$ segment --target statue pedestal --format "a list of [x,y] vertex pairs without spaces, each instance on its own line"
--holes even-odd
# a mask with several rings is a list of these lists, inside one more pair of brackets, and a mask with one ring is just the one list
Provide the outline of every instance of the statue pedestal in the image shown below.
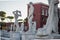
[[49,35],[36,35],[34,39],[60,39],[60,34],[53,33]]
[[49,32],[45,29],[47,28],[39,28],[37,31],[36,35],[47,35],[48,33]]
[[11,40],[20,40],[20,33],[18,32],[10,32],[10,36]]
[[22,36],[22,40],[33,40],[35,38],[35,34],[23,33]]

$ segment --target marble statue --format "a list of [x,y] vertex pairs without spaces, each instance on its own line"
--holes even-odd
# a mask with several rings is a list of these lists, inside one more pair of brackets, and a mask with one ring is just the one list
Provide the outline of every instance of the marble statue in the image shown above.
[[21,12],[17,10],[15,11],[13,11],[14,17],[15,17],[15,21],[14,26],[16,25],[16,32],[20,31],[18,20],[18,17],[21,16]]
[[38,29],[37,35],[49,35],[53,32],[52,31],[56,33],[58,33],[58,10],[57,12],[58,6],[58,0],[48,0],[49,6],[49,15],[47,20],[46,25],[43,26],[43,28]]
[[[20,40],[20,36],[22,36],[20,35],[20,27],[19,28],[18,17],[21,16],[21,12],[17,10],[16,11],[13,11],[14,17],[15,17],[14,27],[13,25],[11,25],[11,30],[12,30],[12,26],[13,26],[13,31],[10,31],[10,38],[11,38],[11,40]],[[16,28],[16,32],[14,32]],[[15,27],[16,26],[16,27]]]
[[49,4],[49,15],[47,20],[46,27],[48,27],[47,31],[48,30],[50,26],[51,30],[50,34],[53,30],[53,32],[58,33],[58,2],[60,1],[56,0],[48,0]]
[[33,15],[34,10],[33,3],[31,1],[29,5],[30,6],[29,11],[28,20],[29,28],[28,32],[29,30],[31,34],[32,29],[31,31],[32,27],[32,23]]
[[29,5],[29,13],[28,18],[29,30],[26,32],[24,33],[27,34],[23,36],[25,36],[25,40],[35,40],[33,38],[35,37],[36,27],[36,22],[31,20],[34,18],[33,17],[34,7],[32,2],[30,2]]

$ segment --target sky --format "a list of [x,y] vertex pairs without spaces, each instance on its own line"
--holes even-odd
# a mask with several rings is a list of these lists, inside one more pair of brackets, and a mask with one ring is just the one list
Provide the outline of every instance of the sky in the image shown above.
[[[5,11],[7,13],[6,16],[14,16],[12,12],[16,10],[22,11],[21,12],[22,16],[18,18],[21,19],[19,18],[24,19],[27,17],[27,4],[29,4],[29,2],[37,3],[41,2],[47,4],[48,4],[48,0],[0,0],[0,11]],[[60,7],[60,4],[59,5]],[[6,21],[6,20],[5,19],[5,21]]]

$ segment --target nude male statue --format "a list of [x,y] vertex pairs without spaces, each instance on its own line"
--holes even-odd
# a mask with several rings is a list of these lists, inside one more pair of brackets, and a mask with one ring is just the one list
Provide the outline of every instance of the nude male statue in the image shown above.
[[15,17],[15,21],[14,26],[16,25],[16,31],[17,31],[21,30],[19,28],[18,17],[21,16],[21,12],[17,10],[15,11],[13,11],[14,17]]
[[34,7],[32,2],[30,2],[29,5],[30,6],[29,11],[28,21],[29,25],[29,32],[32,28],[32,21],[33,17]]

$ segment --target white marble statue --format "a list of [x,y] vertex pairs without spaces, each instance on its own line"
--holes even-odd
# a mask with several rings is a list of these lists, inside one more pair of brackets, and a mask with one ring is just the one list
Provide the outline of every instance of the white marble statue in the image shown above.
[[[18,21],[18,17],[21,16],[21,12],[17,10],[15,11],[13,11],[13,12],[15,19],[14,26],[12,25],[11,24],[11,30],[14,29],[12,30],[14,31],[10,31],[10,36],[11,40],[20,40],[20,29]],[[16,32],[14,32],[15,30],[16,29]],[[15,26],[16,25],[16,27]],[[12,27],[13,26],[13,28]]]
[[[55,31],[53,32],[58,33],[58,0],[51,0],[49,4],[49,15],[47,20],[46,27],[50,27],[52,32],[53,31]],[[48,1],[49,1],[50,0],[48,0]],[[50,33],[51,33],[51,32],[50,31]]]
[[29,11],[28,19],[29,29],[28,31],[31,32],[32,30],[31,31],[32,27],[32,23],[33,15],[34,10],[33,3],[31,1],[29,5],[30,6]]
[[49,14],[46,25],[43,26],[43,28],[38,29],[37,35],[49,35],[53,32],[52,31],[56,33],[58,33],[58,11],[57,13],[58,5],[58,0],[48,0],[49,4]]
[[35,40],[33,39],[35,36],[36,26],[36,22],[31,20],[33,19],[34,8],[33,3],[31,1],[29,4],[29,12],[28,19],[29,29],[26,33],[25,31],[26,36],[25,34],[25,40]]
[[16,25],[16,32],[20,31],[18,20],[18,17],[21,16],[21,12],[17,10],[15,11],[13,11],[14,17],[15,17],[15,21],[14,26]]

